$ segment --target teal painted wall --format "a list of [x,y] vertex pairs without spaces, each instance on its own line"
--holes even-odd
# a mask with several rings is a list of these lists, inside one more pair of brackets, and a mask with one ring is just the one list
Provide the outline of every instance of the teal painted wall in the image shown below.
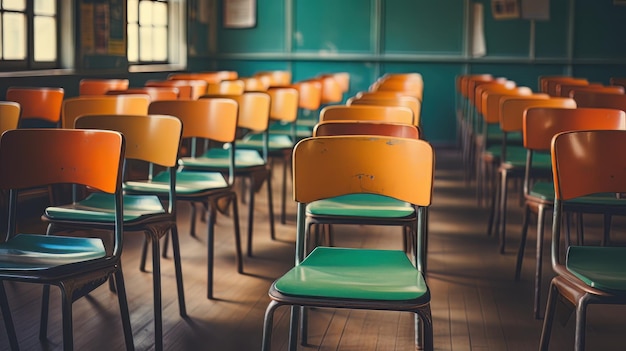
[[215,20],[217,24],[211,34],[216,43],[214,51],[192,60],[191,70],[214,69],[235,69],[243,76],[266,69],[287,69],[292,71],[294,80],[306,79],[322,73],[346,71],[351,74],[350,95],[367,88],[378,77],[387,72],[419,72],[424,76],[425,86],[422,116],[426,138],[434,143],[452,145],[455,139],[454,96],[454,79],[456,75],[466,73],[490,73],[508,78],[536,90],[539,75],[571,74],[607,84],[610,76],[626,76],[626,6],[614,6],[611,0],[550,0],[550,20],[532,22],[526,19],[496,20],[491,15],[491,0],[478,0],[483,6],[486,57],[470,57],[469,52],[470,11],[474,2],[459,0],[317,0],[258,0],[257,26],[249,29],[225,29],[221,27],[219,1]]
[[[255,27],[244,29],[223,29],[221,0],[189,0],[188,22],[188,71],[203,71],[220,69],[237,70],[241,76],[250,76],[260,70],[291,70],[294,81],[310,78],[322,73],[345,71],[351,74],[351,86],[346,98],[368,88],[375,79],[387,72],[418,72],[423,75],[425,84],[422,118],[425,137],[435,144],[455,145],[455,76],[466,73],[487,73],[508,78],[536,90],[538,76],[567,74],[606,84],[612,76],[626,77],[626,6],[614,6],[612,0],[550,0],[550,20],[533,22],[524,19],[496,20],[491,15],[491,0],[315,0],[257,0],[257,22]],[[74,73],[48,75],[6,76],[0,82],[0,96],[11,85],[43,85],[64,87],[68,96],[76,96],[80,77],[129,77],[132,86],[141,86],[149,79],[164,79],[170,71],[131,73],[121,70],[85,69]],[[486,52],[485,57],[470,57],[471,8],[475,2],[483,5]],[[197,22],[199,8],[210,9],[209,21]],[[202,1],[212,6],[197,6]]]

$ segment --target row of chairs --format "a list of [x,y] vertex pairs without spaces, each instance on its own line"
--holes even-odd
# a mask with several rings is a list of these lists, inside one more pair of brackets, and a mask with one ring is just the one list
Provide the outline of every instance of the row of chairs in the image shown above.
[[[491,183],[492,200],[488,233],[496,232],[500,240],[500,252],[505,248],[508,180],[512,177],[522,180],[522,197],[524,205],[524,216],[515,272],[516,281],[520,278],[530,214],[537,213],[537,243],[534,298],[534,313],[536,318],[540,318],[544,217],[548,210],[554,210],[552,245],[552,266],[557,276],[552,281],[551,290],[541,343],[541,350],[547,349],[557,294],[561,296],[577,307],[576,350],[584,349],[585,310],[588,303],[623,303],[619,291],[600,291],[595,284],[603,284],[605,279],[614,282],[624,281],[623,274],[610,266],[621,264],[613,258],[602,259],[602,267],[589,255],[563,257],[559,248],[563,244],[559,235],[562,213],[578,214],[576,242],[568,234],[564,241],[569,253],[580,251],[586,253],[588,248],[582,248],[586,243],[583,237],[582,213],[599,213],[605,216],[605,227],[601,245],[609,246],[610,215],[626,215],[624,203],[617,199],[614,191],[591,191],[599,185],[594,182],[605,175],[600,164],[613,162],[593,149],[597,143],[594,138],[581,140],[582,136],[596,135],[589,130],[622,130],[626,128],[626,96],[621,86],[605,86],[590,83],[584,79],[568,77],[540,77],[541,91],[536,93],[525,87],[519,87],[512,81],[487,75],[458,77],[459,100],[457,107],[460,126],[459,135],[466,164],[467,179],[471,179],[471,168],[476,166],[477,195],[480,201],[487,183]],[[580,142],[576,147],[564,146],[563,156],[556,149],[558,133],[571,133],[572,137],[563,143]],[[581,166],[590,176],[598,166],[599,178],[592,180],[572,169]],[[561,189],[569,186],[575,189],[560,193]],[[559,167],[563,167],[562,175],[557,175]],[[612,136],[625,134],[604,132]],[[573,160],[581,165],[572,165]],[[568,201],[560,201],[564,196]]]
[[[127,159],[138,159],[166,168],[170,171],[148,176],[149,182],[126,181],[124,185],[125,213],[122,226],[128,231],[142,231],[146,233],[146,243],[152,242],[155,325],[155,349],[162,349],[162,329],[159,263],[159,239],[168,237],[169,231],[174,245],[174,258],[181,316],[186,316],[175,215],[176,200],[189,200],[192,204],[199,203],[209,210],[209,260],[207,296],[212,299],[213,224],[218,200],[225,199],[232,205],[236,236],[237,266],[239,273],[243,271],[238,225],[237,197],[232,187],[235,174],[268,173],[266,158],[262,156],[251,157],[243,147],[215,148],[196,158],[196,138],[206,138],[220,145],[234,145],[237,127],[250,131],[262,132],[267,129],[269,117],[284,118],[285,109],[297,109],[298,91],[289,87],[239,95],[204,96],[195,101],[177,100],[152,101],[145,95],[92,96],[67,99],[62,102],[61,113],[64,126],[82,128],[99,127],[121,131],[134,148],[126,152]],[[91,193],[87,198],[67,206],[48,208],[45,215],[50,222],[49,232],[77,230],[94,219],[98,229],[111,229],[114,222],[113,205],[109,198]],[[158,123],[140,118],[147,115],[167,115],[186,125],[181,137],[192,139],[190,157],[178,159],[179,141],[173,152],[161,152],[173,144],[162,141],[159,145],[160,130],[169,130],[171,140],[179,129],[173,126],[157,128]],[[71,348],[71,326],[63,328],[70,331],[64,335],[64,344]],[[252,223],[250,219],[247,253],[251,254]],[[12,102],[6,105],[13,108],[16,122],[20,104]],[[46,321],[42,320],[40,337],[46,338]],[[236,163],[236,153],[244,153],[243,163]],[[147,246],[145,244],[141,268],[145,269]],[[195,224],[195,211],[192,211],[192,232]],[[76,298],[70,290],[68,300],[72,301]],[[259,149],[259,145],[249,145],[252,151]],[[270,224],[273,216],[270,197]],[[100,211],[86,213],[85,209],[96,209]],[[16,347],[16,339],[11,338],[11,346]],[[254,212],[250,199],[250,218]],[[170,204],[162,207],[160,199]],[[101,283],[92,281],[93,289]],[[145,130],[155,131],[146,136]],[[205,166],[208,161],[218,164]],[[157,194],[146,198],[145,193]],[[2,315],[10,316],[8,309]],[[271,188],[268,183],[268,190],[271,197]],[[44,302],[48,293],[45,289]],[[132,123],[133,118],[141,119]]]

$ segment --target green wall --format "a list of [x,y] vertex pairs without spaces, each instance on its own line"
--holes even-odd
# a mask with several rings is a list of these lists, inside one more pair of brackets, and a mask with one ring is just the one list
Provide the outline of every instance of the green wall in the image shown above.
[[[348,96],[366,88],[378,77],[387,72],[420,72],[424,78],[425,86],[422,116],[426,138],[434,143],[452,145],[455,139],[454,96],[454,79],[456,75],[466,73],[489,73],[515,80],[518,84],[537,89],[537,78],[541,75],[571,74],[607,84],[611,76],[626,76],[626,6],[614,6],[611,0],[550,0],[550,19],[546,21],[532,21],[524,19],[496,20],[491,15],[491,0],[468,1],[458,0],[316,0],[266,0],[257,2],[257,26],[249,29],[224,29],[221,25],[219,2],[210,36],[216,44],[212,51],[190,58],[190,70],[215,69],[235,69],[244,77],[260,70],[277,69],[291,70],[295,81],[330,72],[346,71],[351,74],[351,87]],[[487,54],[482,57],[470,57],[471,10],[476,2],[483,4],[484,32]]]
[[[491,0],[445,0],[257,0],[257,22],[255,27],[244,29],[226,29],[222,27],[220,0],[188,0],[189,10],[210,9],[209,21],[195,22],[196,16],[188,16],[188,71],[201,71],[221,69],[236,70],[243,76],[249,76],[260,70],[291,70],[295,81],[326,73],[343,71],[351,73],[351,86],[347,97],[367,88],[377,78],[387,72],[420,72],[424,78],[425,86],[422,116],[425,137],[434,144],[455,145],[455,128],[454,111],[455,98],[454,77],[465,73],[487,73],[508,78],[536,90],[538,76],[568,74],[607,84],[612,76],[626,77],[626,6],[615,6],[612,0],[550,0],[550,19],[546,21],[531,21],[523,19],[495,20],[491,13]],[[170,71],[130,73],[122,69],[106,70],[99,68],[67,73],[53,73],[3,76],[0,82],[0,96],[11,85],[61,86],[65,88],[67,97],[77,95],[79,78],[84,77],[129,77],[132,86],[141,86],[149,79],[164,79]],[[470,56],[471,9],[476,2],[483,5],[486,56],[481,57]]]

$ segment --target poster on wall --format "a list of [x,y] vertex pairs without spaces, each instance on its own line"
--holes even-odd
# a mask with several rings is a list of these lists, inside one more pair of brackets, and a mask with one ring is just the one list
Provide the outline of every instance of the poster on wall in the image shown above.
[[126,5],[124,0],[105,0],[95,1],[83,0],[80,4],[80,42],[83,55],[88,54],[119,56],[126,56],[125,28],[125,15],[124,10]]
[[519,4],[518,0],[491,0],[492,13],[493,17],[498,20],[507,19],[515,19],[520,17],[520,13]]
[[225,0],[223,4],[223,28],[251,28],[256,26],[257,15],[256,12],[256,0]]

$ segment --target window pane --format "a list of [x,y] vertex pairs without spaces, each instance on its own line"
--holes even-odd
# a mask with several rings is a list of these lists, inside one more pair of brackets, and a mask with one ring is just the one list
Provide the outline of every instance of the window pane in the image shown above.
[[153,61],[167,61],[167,27],[156,27],[154,30],[154,35],[153,39],[154,41],[152,46],[153,56]]
[[140,38],[139,57],[141,61],[152,61],[153,57],[151,48],[152,44],[152,37],[153,35],[151,27],[140,27]]
[[138,21],[138,0],[128,0],[127,3],[127,21],[130,23],[137,23]]
[[52,17],[35,16],[34,21],[34,61],[55,61],[57,56],[56,37],[56,20]]
[[155,2],[153,8],[153,24],[155,25],[166,26],[168,22],[167,13],[167,4],[163,2]]
[[5,10],[7,10],[24,11],[26,7],[26,0],[2,0],[2,5]]
[[3,43],[4,59],[13,60],[21,60],[26,59],[26,20],[25,15],[18,13],[4,13],[3,16],[4,19],[3,24]]
[[153,2],[151,1],[140,1],[139,8],[139,22],[140,26],[144,26],[153,24],[152,23],[153,13]]
[[137,62],[139,57],[138,38],[138,26],[135,24],[129,24],[127,29],[128,45],[128,51],[127,55],[130,62]]
[[56,14],[56,1],[54,0],[34,0],[34,11],[35,15],[47,15],[52,16]]

